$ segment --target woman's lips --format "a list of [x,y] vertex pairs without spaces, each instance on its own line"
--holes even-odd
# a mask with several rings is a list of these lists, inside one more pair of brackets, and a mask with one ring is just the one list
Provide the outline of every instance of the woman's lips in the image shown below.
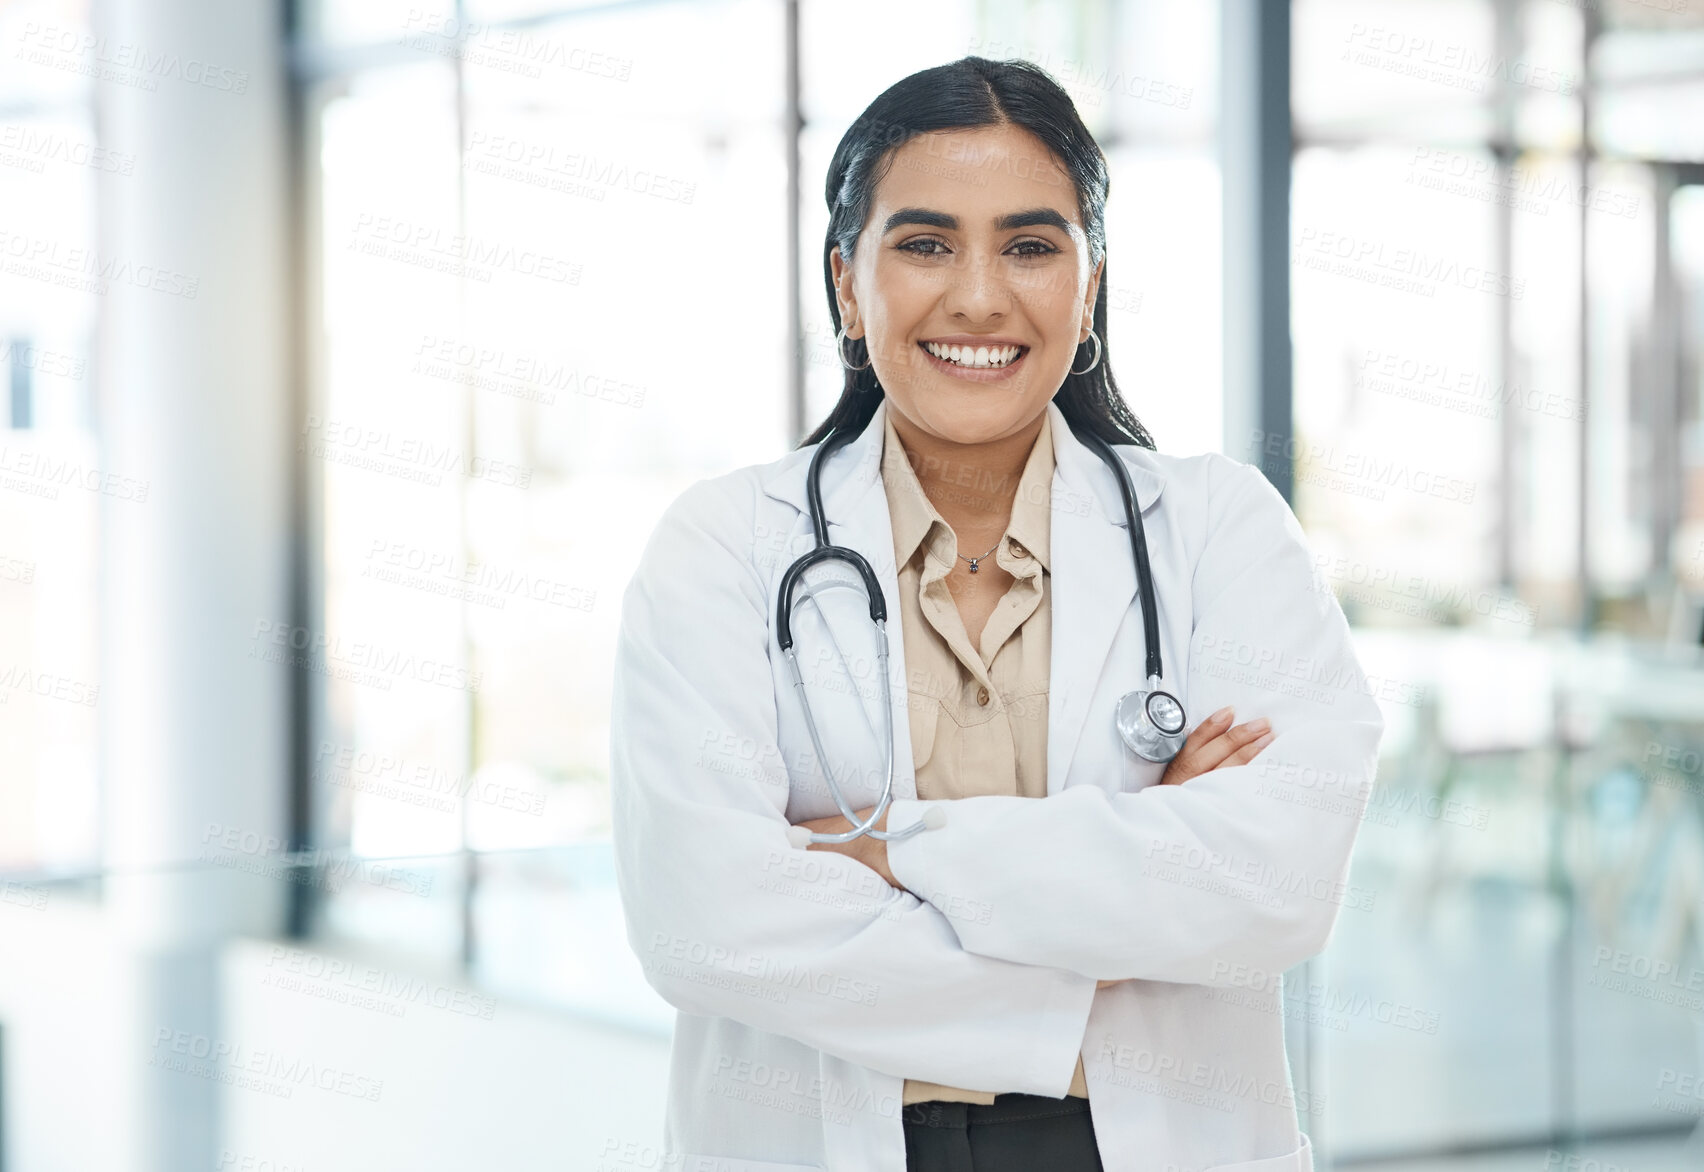
[[1030,349],[1026,346],[1015,359],[1001,367],[978,367],[962,366],[934,356],[919,342],[918,349],[935,368],[953,377],[972,382],[996,382],[1011,377],[1027,358]]

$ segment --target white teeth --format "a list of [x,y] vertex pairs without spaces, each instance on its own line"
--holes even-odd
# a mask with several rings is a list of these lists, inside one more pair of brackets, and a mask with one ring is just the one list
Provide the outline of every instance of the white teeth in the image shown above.
[[956,364],[971,367],[996,368],[1006,365],[1015,360],[1022,351],[1019,346],[972,347],[924,342],[924,347],[933,355]]

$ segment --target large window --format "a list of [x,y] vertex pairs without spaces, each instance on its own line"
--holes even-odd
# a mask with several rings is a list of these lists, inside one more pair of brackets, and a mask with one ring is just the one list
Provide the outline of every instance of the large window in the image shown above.
[[[1320,569],[1359,628],[1367,666],[1394,697],[1381,777],[1358,841],[1354,883],[1377,898],[1377,914],[1345,914],[1313,985],[1292,992],[1324,1056],[1320,1084],[1335,1153],[1348,1159],[1561,1143],[1564,1136],[1670,1135],[1690,1124],[1660,1091],[1661,1071],[1695,1071],[1699,1039],[1685,1005],[1649,980],[1649,965],[1697,974],[1696,916],[1677,912],[1659,892],[1694,901],[1702,840],[1695,811],[1648,762],[1695,744],[1676,676],[1640,688],[1658,660],[1623,640],[1671,641],[1666,657],[1684,663],[1699,633],[1675,582],[1696,579],[1698,366],[1695,169],[1704,123],[1679,116],[1704,94],[1696,50],[1704,23],[1684,5],[1523,0],[1296,0],[1293,19],[1295,151],[1291,225],[1297,510],[1320,556]],[[1596,625],[1621,632],[1580,649],[1567,633]]]
[[[751,1],[658,5],[599,13],[425,13],[417,7],[326,21],[303,44],[313,171],[317,384],[301,447],[319,487],[325,645],[344,658],[323,675],[311,782],[320,839],[370,857],[467,854],[443,900],[419,901],[373,891],[340,895],[327,909],[334,929],[467,957],[491,983],[559,998],[632,986],[625,955],[585,943],[608,938],[616,909],[606,875],[586,889],[574,850],[534,851],[600,840],[608,833],[608,697],[622,589],[662,508],[693,480],[777,455],[789,441],[783,100],[780,72],[729,68],[754,52],[771,63],[784,57],[780,6]],[[588,950],[625,978],[587,967]]]
[[[308,143],[313,403],[299,442],[314,488],[319,615],[303,638],[323,645],[310,778],[318,841],[363,855],[447,858],[433,901],[351,888],[324,907],[331,930],[464,958],[486,987],[668,1027],[625,946],[608,862],[607,701],[622,590],[661,509],[693,480],[777,457],[826,411],[841,385],[822,284],[823,171],[845,125],[888,83],[964,53],[1034,59],[1065,84],[1110,157],[1109,343],[1132,406],[1169,454],[1224,448],[1221,171],[1219,6],[1137,2],[872,4],[751,0],[573,6],[492,0],[436,10],[407,3],[310,11],[295,54]],[[1294,142],[1291,202],[1296,508],[1386,697],[1390,736],[1333,948],[1289,983],[1288,1025],[1307,1126],[1322,1150],[1347,1161],[1548,1143],[1576,1128],[1660,1132],[1674,1120],[1641,1099],[1650,1069],[1691,1069],[1675,1008],[1594,986],[1592,958],[1624,946],[1606,923],[1653,935],[1672,928],[1630,841],[1697,856],[1693,822],[1628,798],[1629,774],[1556,716],[1558,668],[1545,640],[1586,615],[1647,631],[1665,586],[1704,578],[1704,525],[1697,491],[1702,142],[1663,111],[1698,109],[1697,79],[1663,43],[1696,44],[1689,19],[1656,7],[1531,0],[1295,0],[1292,31]],[[1586,895],[1631,890],[1610,919]]]
[[102,149],[95,130],[91,84],[79,51],[89,21],[85,2],[11,4],[0,11],[0,210],[0,623],[0,868],[58,870],[88,867],[98,856],[99,599],[96,592],[99,525],[105,510],[147,507],[147,484],[103,462],[98,444],[96,335],[105,286],[95,195],[101,177],[122,183],[137,162]]
[[[412,900],[375,890],[339,894],[326,910],[333,929],[468,957],[490,982],[558,998],[618,986],[615,975],[586,969],[586,931],[608,932],[614,892],[580,880],[606,870],[608,694],[622,591],[661,509],[693,480],[780,456],[839,392],[821,279],[822,175],[843,128],[880,89],[914,70],[964,53],[1037,59],[1068,85],[1113,161],[1110,338],[1136,409],[1171,451],[1216,449],[1219,424],[1215,13],[1137,5],[1053,5],[1046,21],[1003,17],[972,3],[865,10],[851,23],[836,4],[801,3],[794,47],[783,3],[729,0],[559,12],[546,5],[310,12],[297,49],[310,167],[312,407],[298,442],[314,492],[323,615],[302,638],[324,648],[310,779],[319,841],[373,857],[466,855],[448,899]],[[799,240],[788,241],[789,53],[799,67]],[[800,304],[788,304],[790,243],[798,249]],[[803,381],[795,386],[789,337],[799,337]],[[596,962],[626,973],[621,954]]]

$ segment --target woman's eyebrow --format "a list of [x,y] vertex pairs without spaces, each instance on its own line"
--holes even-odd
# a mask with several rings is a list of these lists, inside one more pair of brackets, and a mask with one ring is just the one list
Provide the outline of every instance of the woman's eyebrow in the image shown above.
[[[1042,225],[1054,227],[1069,234],[1072,226],[1061,214],[1052,208],[1038,207],[1004,215],[994,220],[995,231],[1004,231],[1024,227]],[[882,235],[908,223],[956,230],[961,226],[958,218],[951,214],[923,208],[912,207],[899,209],[888,217],[882,229]]]

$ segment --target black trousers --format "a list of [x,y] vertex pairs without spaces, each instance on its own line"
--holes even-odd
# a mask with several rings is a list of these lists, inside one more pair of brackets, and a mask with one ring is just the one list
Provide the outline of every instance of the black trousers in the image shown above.
[[931,1099],[902,1107],[908,1172],[1105,1172],[1097,1150],[1088,1099],[1069,1095],[1056,1099],[1025,1093],[1000,1093],[990,1105]]

